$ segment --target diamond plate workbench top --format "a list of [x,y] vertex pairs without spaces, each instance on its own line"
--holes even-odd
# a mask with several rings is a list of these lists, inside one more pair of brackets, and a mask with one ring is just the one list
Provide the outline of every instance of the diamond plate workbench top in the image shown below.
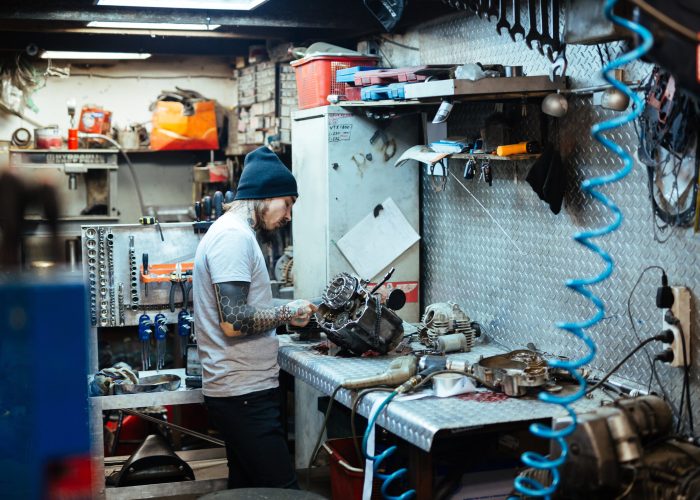
[[[496,399],[495,401],[466,400],[456,397],[443,398],[427,397],[422,399],[391,402],[377,420],[377,424],[424,451],[430,451],[436,436],[441,433],[450,435],[504,424],[521,423],[563,416],[567,413],[559,407],[541,402],[533,397]],[[282,369],[327,395],[331,394],[336,387],[346,379],[364,377],[384,372],[393,358],[389,357],[365,358],[339,358],[318,353],[311,348],[319,342],[305,342],[293,341],[288,335],[279,336],[280,342],[278,361]],[[479,358],[504,353],[498,346],[477,344],[472,352],[449,355],[453,359],[464,359],[471,363],[477,362]],[[374,402],[385,397],[387,393],[378,392],[365,395],[357,411],[367,418]],[[600,399],[583,399],[575,405],[576,411],[583,412],[592,410],[600,406]],[[354,391],[342,389],[336,394],[336,400],[348,407],[352,406]]]

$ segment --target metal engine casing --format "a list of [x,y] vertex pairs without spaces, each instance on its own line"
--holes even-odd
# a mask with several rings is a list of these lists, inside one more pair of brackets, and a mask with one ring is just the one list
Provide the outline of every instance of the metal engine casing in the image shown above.
[[470,351],[474,344],[477,333],[469,317],[463,312],[458,304],[451,302],[431,304],[426,308],[419,327],[419,339],[422,344],[428,347],[437,348],[439,337],[454,334],[463,334],[466,340],[464,351]]
[[370,350],[385,354],[395,348],[403,337],[403,322],[396,313],[382,304],[379,295],[372,295],[367,287],[368,282],[347,273],[340,273],[334,277],[323,294],[323,301],[316,313],[317,320],[321,328],[332,342],[354,354],[360,355]]
[[505,354],[482,358],[479,362],[472,365],[470,371],[481,383],[494,390],[502,390],[507,396],[517,397],[524,396],[529,388],[539,388],[545,386],[550,379],[549,368],[545,359],[537,353],[529,350],[516,350]]
[[[657,396],[642,396],[637,398],[620,399],[609,405],[579,416],[577,428],[566,440],[569,447],[569,456],[560,469],[560,486],[553,497],[559,499],[590,499],[643,498],[649,500],[699,499],[700,495],[700,447],[674,438],[672,413],[667,403]],[[571,424],[569,418],[556,421],[555,428],[563,428]],[[556,457],[561,453],[554,441],[549,455]],[[546,484],[551,481],[551,475],[547,474],[538,478]],[[536,471],[529,469],[524,475],[538,477]]]

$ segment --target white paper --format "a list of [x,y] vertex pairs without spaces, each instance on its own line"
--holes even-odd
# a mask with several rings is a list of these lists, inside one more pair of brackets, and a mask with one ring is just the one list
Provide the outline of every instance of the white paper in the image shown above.
[[366,279],[372,279],[418,241],[420,237],[413,228],[392,199],[388,198],[382,204],[383,209],[379,211],[377,218],[372,211],[361,221],[344,235],[337,243],[338,247],[345,257],[351,264],[359,276]]

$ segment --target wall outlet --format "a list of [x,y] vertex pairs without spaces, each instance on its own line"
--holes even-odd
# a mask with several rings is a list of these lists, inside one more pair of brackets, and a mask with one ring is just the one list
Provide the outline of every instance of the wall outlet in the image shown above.
[[[678,326],[669,324],[664,320],[662,320],[662,330],[672,330],[674,334],[674,341],[670,344],[665,344],[665,348],[671,348],[674,354],[674,358],[670,365],[677,367],[681,367],[689,365],[691,361],[691,331],[690,310],[691,296],[690,291],[687,287],[677,286],[671,286],[674,298],[674,302],[671,310],[675,317],[679,319],[680,323]],[[684,360],[683,341],[680,336],[682,335],[685,342],[686,355]],[[664,317],[667,310],[663,309]]]

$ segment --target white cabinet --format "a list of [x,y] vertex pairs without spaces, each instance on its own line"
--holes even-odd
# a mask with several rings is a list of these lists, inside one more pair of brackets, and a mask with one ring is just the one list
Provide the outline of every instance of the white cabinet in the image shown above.
[[[411,114],[387,120],[368,119],[363,110],[351,110],[336,106],[327,106],[294,112],[292,119],[292,168],[298,182],[299,196],[293,212],[294,269],[295,296],[299,298],[319,297],[332,276],[340,272],[357,273],[337,247],[338,240],[388,198],[392,198],[415,231],[419,233],[419,169],[414,161],[397,168],[393,164],[404,151],[419,142],[419,115]],[[397,268],[388,285],[404,288],[409,300],[399,314],[406,322],[419,321],[419,244],[416,243],[376,276],[360,276],[377,283],[391,266]]]

